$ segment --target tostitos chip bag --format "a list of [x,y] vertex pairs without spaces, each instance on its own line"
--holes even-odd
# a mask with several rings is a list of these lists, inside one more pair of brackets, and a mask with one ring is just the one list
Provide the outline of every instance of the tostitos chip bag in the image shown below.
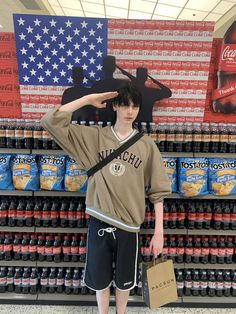
[[171,182],[172,193],[177,192],[177,158],[175,158],[163,157],[163,161],[166,169],[167,174]]
[[178,158],[178,172],[179,192],[180,194],[187,197],[191,197],[203,195],[208,194],[207,180],[208,178],[208,160],[205,158]]
[[236,194],[236,161],[235,159],[231,159],[211,158],[213,159],[209,159],[209,190],[211,194],[222,196],[223,195],[231,195]]
[[12,162],[12,168],[13,184],[16,190],[39,190],[39,178],[38,167],[36,157],[36,155],[26,155],[16,154],[18,155],[13,155]]
[[64,181],[66,191],[71,191],[86,192],[87,188],[87,173],[85,170],[81,170],[75,160],[69,156],[67,156],[66,159],[66,166],[65,183]]
[[44,190],[52,190],[63,191],[64,189],[64,185],[65,163],[65,156],[61,155],[41,155],[39,160],[40,166],[40,188]]
[[1,154],[0,157],[0,189],[3,190],[13,190],[14,188],[12,180],[11,166],[10,162],[11,158],[11,155]]

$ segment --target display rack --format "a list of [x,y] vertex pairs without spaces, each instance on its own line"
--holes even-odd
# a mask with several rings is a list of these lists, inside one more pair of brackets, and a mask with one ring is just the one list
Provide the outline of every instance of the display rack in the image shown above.
[[[94,295],[68,295],[64,293],[60,294],[44,294],[39,292],[34,295],[27,294],[5,293],[0,294],[0,302],[6,302],[12,300],[19,303],[34,302],[34,304],[38,304],[46,302],[50,304],[68,303],[82,304],[87,303],[95,303],[96,300]],[[235,306],[236,302],[236,297],[190,297],[184,296],[179,298],[176,302],[170,305],[186,306],[188,304],[199,306],[200,303],[212,304],[222,306]],[[87,228],[63,228],[59,227],[55,228],[49,227],[9,227],[5,226],[0,228],[0,232],[54,233],[87,233]],[[0,195],[11,196],[26,196],[30,197],[39,196],[62,197],[84,197],[86,193],[50,191],[29,191],[7,190],[0,190]],[[0,266],[48,267],[84,267],[84,263],[78,262],[62,262],[58,263],[52,262],[29,261],[15,260],[10,261],[0,260]],[[182,235],[229,235],[236,236],[236,230],[218,230],[208,229],[210,230],[200,229],[200,230],[184,228],[185,229],[164,229],[164,234],[169,235],[175,234]],[[214,264],[174,263],[174,267],[178,269],[236,269],[236,263],[230,264]],[[174,153],[163,152],[162,157],[180,157],[235,158],[235,154],[219,153],[212,155],[212,153]],[[51,150],[9,149],[0,149],[0,153],[15,154],[52,154],[57,155],[66,154],[61,150]],[[230,196],[215,196],[207,193],[207,195],[187,199],[236,199],[236,195]],[[138,296],[129,296],[129,305],[133,304],[144,305],[142,297]],[[169,199],[186,199],[175,192],[174,193],[166,198]],[[154,229],[141,229],[140,234],[154,234]],[[111,302],[114,302],[114,296],[111,296]]]

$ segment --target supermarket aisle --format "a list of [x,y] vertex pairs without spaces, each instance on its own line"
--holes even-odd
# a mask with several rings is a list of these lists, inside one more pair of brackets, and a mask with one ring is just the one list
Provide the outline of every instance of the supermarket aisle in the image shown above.
[[[96,307],[72,306],[51,306],[39,305],[35,306],[31,305],[0,305],[0,314],[99,314]],[[236,309],[233,308],[229,309],[219,309],[213,308],[209,309],[197,308],[162,308],[156,311],[152,311],[146,308],[138,307],[129,307],[127,313],[128,314],[227,314],[236,314]],[[115,308],[111,307],[110,313],[115,314]]]

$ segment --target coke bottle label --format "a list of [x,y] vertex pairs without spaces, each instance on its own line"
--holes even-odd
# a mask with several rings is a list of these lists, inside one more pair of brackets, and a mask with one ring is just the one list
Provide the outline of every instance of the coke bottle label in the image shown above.
[[6,218],[7,216],[7,210],[1,210],[0,213],[0,218]]
[[50,211],[43,211],[42,214],[42,219],[46,219],[50,218]]
[[180,283],[180,281],[176,281],[177,289],[183,289],[184,285],[185,284],[181,281]]
[[15,135],[15,134],[14,130],[7,129],[6,132],[6,137],[14,137]]
[[37,250],[37,246],[35,245],[31,246],[29,246],[29,252],[32,253],[36,252]]
[[177,219],[177,213],[175,212],[176,213],[171,213],[170,219],[173,221],[176,221]]
[[188,215],[188,219],[191,220],[196,220],[197,214],[195,213],[189,213]]
[[23,211],[17,211],[16,217],[19,218],[24,219],[25,217],[25,212]]
[[184,134],[182,133],[177,133],[176,136],[176,141],[183,142],[184,140]]
[[72,280],[70,279],[65,279],[65,285],[66,287],[70,287],[72,284]]
[[49,134],[45,129],[44,131],[43,129],[42,134],[43,139],[48,140],[49,139],[50,141],[51,138]]
[[13,252],[20,252],[21,250],[21,245],[13,245]]
[[45,254],[51,255],[53,252],[53,248],[51,247],[45,247]]
[[[78,250],[79,254],[85,254],[86,252],[86,247],[79,247],[79,252]],[[144,255],[145,255],[147,251],[145,247],[144,252],[145,252]],[[149,254],[150,253],[146,254],[149,255]],[[149,252],[149,247],[148,250]],[[71,249],[72,251],[72,248]]]
[[20,278],[14,278],[14,285],[21,285],[22,279]]
[[193,253],[193,248],[185,248],[185,253],[188,255],[192,255]]
[[73,278],[72,285],[73,287],[77,287],[80,286],[80,280],[79,279],[75,280]]
[[8,217],[12,217],[10,218],[15,217],[16,217],[17,210],[15,209],[10,209],[8,212]]
[[177,213],[177,219],[180,220],[184,220],[185,218],[185,213]]
[[4,251],[4,244],[0,244],[0,252]]
[[13,277],[7,277],[7,284],[10,285],[8,284],[13,284],[14,282],[14,281]]
[[[236,135],[232,134],[232,136],[230,133],[229,138],[229,142],[232,143],[236,143]],[[236,94],[236,91],[235,92]]]
[[236,214],[231,214],[230,217],[231,222],[234,221],[236,221]]
[[39,219],[37,218],[41,218],[41,212],[39,211],[34,211],[34,218]]
[[216,285],[216,289],[220,290],[223,289],[223,282],[218,282],[217,280]]
[[213,255],[218,255],[218,248],[210,248],[210,254]]
[[200,134],[194,133],[193,136],[193,141],[197,142],[201,142],[202,138],[202,135]]
[[0,129],[0,137],[5,137],[6,135],[6,131],[4,129]]
[[165,220],[169,220],[170,214],[168,213],[163,213],[163,219]]
[[201,254],[201,248],[194,248],[193,250],[193,254],[196,256],[200,256]]
[[203,134],[202,138],[202,142],[210,142],[210,134]]
[[206,289],[207,287],[207,282],[205,282],[201,281],[200,284],[201,289]]
[[184,246],[183,248],[177,248],[176,251],[177,255],[183,255],[185,251],[185,250]]
[[198,281],[193,281],[193,288],[195,289],[199,289],[200,287],[200,282]]
[[219,134],[212,134],[211,137],[211,142],[219,142]]
[[4,250],[3,248],[4,252],[7,252],[12,251],[13,247],[13,245],[11,244],[4,244]]
[[236,282],[232,282],[232,288],[235,289],[236,289]]
[[177,251],[177,248],[169,248],[169,254],[171,255],[175,255]]
[[228,282],[224,281],[223,283],[223,287],[227,289],[230,289],[232,287],[232,283],[230,282]]
[[228,256],[233,255],[234,251],[234,249],[232,248],[226,248],[226,255],[230,255]]
[[215,214],[213,216],[215,221],[221,221],[222,219],[222,214],[213,213]]
[[190,132],[189,134],[185,134],[184,139],[185,142],[191,142],[193,138],[193,136]]
[[[168,253],[168,248],[163,248],[162,254],[165,255],[169,254]],[[142,255],[143,255],[143,254],[142,253]]]
[[210,249],[208,248],[203,248],[201,249],[202,255],[209,255]]
[[192,288],[192,281],[185,281],[184,286],[187,288]]
[[59,212],[55,211],[51,211],[50,217],[52,218],[50,219],[54,219],[59,217]]
[[223,219],[225,222],[230,221],[230,214],[223,214]]
[[64,284],[64,279],[62,278],[58,279],[56,279],[56,282],[57,286],[60,286]]
[[36,285],[38,284],[38,278],[30,278],[30,285],[33,285],[31,286]]
[[145,220],[147,221],[151,221],[152,220],[152,216],[151,212],[147,212],[149,213],[145,213]]
[[86,213],[85,212],[85,217],[86,219],[90,219],[90,215]]
[[220,134],[220,139],[219,137],[220,142],[228,142],[229,138],[229,135],[225,134]]
[[204,219],[204,213],[198,213],[197,216],[197,220],[199,221],[203,221]]
[[21,252],[24,253],[28,253],[29,251],[29,246],[27,245],[21,247]]
[[216,288],[216,282],[214,281],[209,281],[208,284],[209,288],[214,289]]
[[77,212],[76,214],[76,218],[79,219],[83,218],[84,217],[83,212]]
[[33,134],[33,131],[31,130],[24,130],[23,134],[24,136],[24,138],[32,138]]
[[41,138],[42,136],[42,131],[36,130],[34,130],[33,133],[33,138]]
[[34,213],[33,211],[25,211],[25,218],[32,218]]
[[[77,254],[81,251],[85,251],[83,250],[79,250],[79,247],[71,247],[71,253],[73,254]],[[85,252],[81,253],[79,254],[84,254]]]
[[71,250],[71,247],[64,247],[62,248],[63,254],[70,254]]
[[45,247],[43,246],[37,246],[37,251],[39,254],[43,254],[45,251]]
[[50,286],[54,286],[56,283],[56,279],[54,278],[49,278],[48,282]]
[[23,138],[24,135],[24,131],[19,129],[16,129],[15,132],[15,138]]
[[48,285],[48,278],[42,278],[40,279],[40,283],[43,287],[44,286]]
[[219,68],[221,71],[236,72],[236,44],[223,44],[221,50],[221,54],[220,59]]
[[204,214],[204,218],[206,221],[210,221],[212,218],[212,213],[206,213]]
[[22,278],[22,285],[24,286],[28,286],[30,281],[30,278]]
[[66,218],[67,218],[67,211],[60,211],[60,218],[63,218],[61,219]]
[[225,256],[226,251],[227,250],[223,248],[219,248],[218,251],[218,255],[221,256]]
[[52,251],[54,255],[55,254],[60,254],[61,252],[61,247],[53,247]]

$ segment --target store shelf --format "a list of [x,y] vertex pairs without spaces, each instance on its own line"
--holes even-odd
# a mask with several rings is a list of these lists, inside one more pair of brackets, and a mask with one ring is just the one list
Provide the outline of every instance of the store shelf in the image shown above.
[[184,153],[178,152],[161,152],[162,157],[185,157],[192,158],[193,156],[193,152],[182,152]]
[[[85,266],[85,263],[79,262],[62,262],[58,263],[54,262],[40,261],[35,262],[37,263],[37,267],[56,267],[60,268],[61,267],[65,268],[70,267],[81,267],[81,268]],[[1,260],[0,263],[1,265]]]
[[204,296],[206,297],[199,296],[193,297],[195,296],[183,296],[183,303],[227,303],[232,304],[230,303],[235,303],[236,299],[236,297],[212,297]]
[[33,195],[32,191],[15,190],[14,190],[0,190],[0,195],[13,196],[31,196]]
[[35,231],[35,227],[16,227],[4,226],[0,226],[0,232],[27,232],[31,233],[29,232],[33,232]]
[[64,228],[60,227],[56,228],[48,227],[36,227],[35,230],[35,232],[50,233],[87,233],[87,228]]
[[31,154],[31,150],[29,149],[22,149],[6,148],[0,148],[0,153],[13,154]]
[[165,199],[236,199],[236,195],[229,195],[221,196],[217,196],[210,194],[205,195],[201,196],[189,197],[185,197],[177,193],[173,193],[165,197]]
[[19,260],[12,260],[10,261],[0,260],[0,266],[7,266],[9,267],[14,266],[18,267],[16,266],[23,267],[36,267],[36,261],[32,261],[28,260],[27,261]]
[[231,236],[236,236],[236,230],[221,230],[223,229],[218,230],[212,229],[208,230],[202,229],[196,229],[192,230],[188,229],[187,232],[188,235],[219,235],[223,235],[228,236],[233,235]]
[[0,300],[12,300],[12,301],[16,300],[20,300],[24,301],[29,300],[35,300],[36,302],[37,298],[37,294],[33,295],[29,294],[21,294],[11,293],[5,292],[7,293],[1,293],[0,296]]
[[234,153],[193,153],[194,157],[198,157],[213,158],[233,158],[235,159],[236,154]]
[[72,196],[81,197],[85,197],[85,193],[74,192],[58,191],[51,191],[42,190],[38,191],[34,191],[33,195],[36,196],[46,196],[63,197],[74,197]]
[[208,264],[194,263],[185,263],[185,268],[203,269],[228,269],[232,270],[236,269],[236,265],[235,263],[229,264],[212,264],[206,263]]
[[46,150],[42,149],[32,149],[32,153],[31,151],[32,154],[47,155],[51,154],[52,155],[67,155],[67,153],[66,153],[62,150],[48,150],[44,149]]

